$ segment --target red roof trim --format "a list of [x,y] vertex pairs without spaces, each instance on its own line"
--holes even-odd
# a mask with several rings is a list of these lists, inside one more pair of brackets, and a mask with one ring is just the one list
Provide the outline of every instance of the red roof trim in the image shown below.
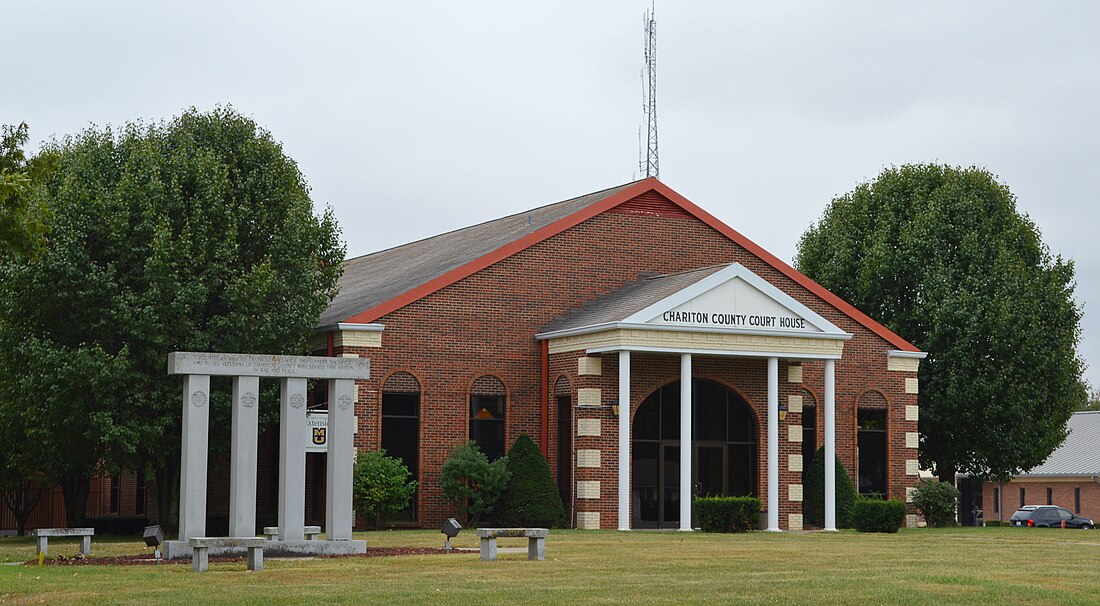
[[349,323],[368,323],[475,273],[638,196],[650,190],[657,192],[719,232],[873,332],[900,350],[917,352],[919,349],[750,240],[654,178],[648,178],[564,218],[531,233],[502,247],[387,301],[345,320]]

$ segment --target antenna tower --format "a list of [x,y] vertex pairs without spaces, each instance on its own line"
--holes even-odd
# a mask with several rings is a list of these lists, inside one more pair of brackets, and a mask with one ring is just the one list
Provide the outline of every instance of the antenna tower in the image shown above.
[[640,170],[646,178],[651,177],[659,178],[659,168],[656,101],[656,35],[655,4],[654,0],[651,10],[644,15],[645,48],[645,72],[643,76],[643,110],[645,114],[645,128],[647,132],[646,146],[640,162]]

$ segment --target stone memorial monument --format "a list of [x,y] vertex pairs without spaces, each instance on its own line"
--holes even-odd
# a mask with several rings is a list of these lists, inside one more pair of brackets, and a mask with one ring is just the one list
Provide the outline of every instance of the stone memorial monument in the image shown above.
[[[183,399],[179,528],[178,540],[164,542],[164,557],[174,559],[192,555],[189,539],[206,536],[206,514],[210,376],[232,376],[232,406],[229,534],[234,537],[256,537],[256,492],[259,377],[280,379],[280,418],[278,536],[263,548],[270,556],[300,556],[365,553],[367,542],[352,540],[352,477],[356,391],[355,380],[369,378],[369,359],[243,354],[173,352],[168,355],[168,375],[183,375]],[[308,379],[328,379],[329,401],[325,531],[325,541],[305,541],[305,445],[301,437],[306,428],[306,392]],[[226,550],[209,555],[245,555],[242,547],[239,554]]]

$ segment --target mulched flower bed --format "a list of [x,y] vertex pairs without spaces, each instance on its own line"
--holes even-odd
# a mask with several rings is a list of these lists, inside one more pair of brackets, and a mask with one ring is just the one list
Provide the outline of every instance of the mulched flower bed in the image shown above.
[[[145,554],[105,557],[88,557],[78,554],[72,558],[62,555],[52,558],[47,558],[42,564],[52,566],[113,565],[156,565],[157,563],[150,554]],[[389,548],[368,548],[365,554],[337,555],[315,556],[327,559],[352,558],[395,557],[413,555],[443,555],[449,553],[442,548],[403,547],[391,547]],[[245,562],[245,557],[216,557],[210,556],[209,563],[240,562]],[[161,560],[160,565],[179,564],[191,564],[191,557],[187,557],[171,560]],[[38,559],[25,561],[27,566],[34,566],[38,564]],[[456,549],[450,553],[462,553]]]

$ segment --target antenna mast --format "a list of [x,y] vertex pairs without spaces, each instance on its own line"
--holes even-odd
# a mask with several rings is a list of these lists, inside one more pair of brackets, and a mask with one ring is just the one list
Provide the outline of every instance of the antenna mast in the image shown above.
[[645,73],[643,79],[643,107],[647,137],[646,145],[643,157],[640,161],[640,169],[646,178],[651,177],[659,178],[659,168],[656,103],[656,35],[655,0],[650,11],[645,13],[644,20],[645,44]]

